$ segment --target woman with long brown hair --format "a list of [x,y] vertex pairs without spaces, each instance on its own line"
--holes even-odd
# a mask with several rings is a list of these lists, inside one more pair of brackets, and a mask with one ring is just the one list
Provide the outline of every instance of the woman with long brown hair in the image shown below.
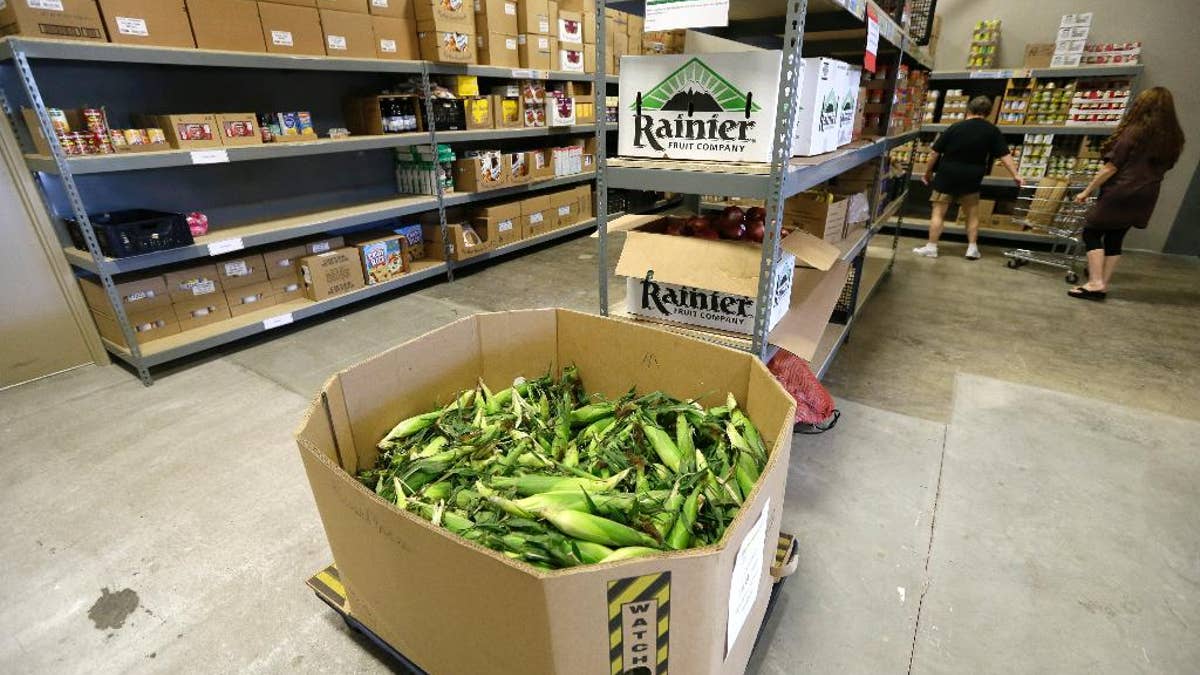
[[1178,161],[1185,142],[1183,131],[1178,121],[1172,94],[1167,88],[1154,87],[1137,96],[1124,120],[1113,135],[1101,146],[1105,164],[1091,182],[1075,199],[1082,204],[1099,190],[1099,198],[1087,212],[1082,236],[1087,253],[1089,282],[1068,292],[1072,297],[1096,301],[1105,300],[1113,273],[1121,257],[1123,240],[1131,227],[1146,228],[1157,203],[1163,177]]

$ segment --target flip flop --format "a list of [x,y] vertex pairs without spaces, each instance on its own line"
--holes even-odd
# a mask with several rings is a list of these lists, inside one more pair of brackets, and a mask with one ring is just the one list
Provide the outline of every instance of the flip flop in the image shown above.
[[1107,293],[1100,291],[1093,291],[1082,287],[1078,287],[1068,291],[1068,296],[1079,299],[1100,302],[1106,299]]

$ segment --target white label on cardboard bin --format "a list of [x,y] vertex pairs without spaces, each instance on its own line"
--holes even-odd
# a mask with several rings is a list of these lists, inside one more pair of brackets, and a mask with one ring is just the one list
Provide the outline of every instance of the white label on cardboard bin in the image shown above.
[[550,43],[550,39],[544,36],[538,37],[538,50],[548,50]]
[[561,217],[570,215],[571,208],[568,204],[564,206],[558,206],[558,215]]
[[544,220],[544,216],[542,212],[538,212],[536,213],[530,214],[530,224],[541,224]]
[[372,6],[382,8],[389,8],[389,0],[372,0],[371,2]]
[[198,296],[213,293],[216,291],[215,281],[211,279],[197,282],[191,286],[191,291],[194,296]]
[[330,242],[324,241],[312,245],[312,250],[314,254],[319,254],[324,253],[330,250],[331,246]]
[[7,8],[7,0],[0,0],[0,11],[2,11]]
[[[510,51],[514,51],[518,49],[517,38],[507,37],[505,39],[505,48]],[[514,71],[514,77],[516,72]]]
[[538,18],[539,33],[548,33],[550,29],[550,25],[549,21],[548,16],[542,15]]
[[728,617],[726,655],[730,652],[745,623],[756,600],[765,574],[763,567],[766,539],[767,523],[771,505],[769,498],[764,501],[763,510],[741,543],[733,566],[728,601],[729,613]]
[[396,40],[384,39],[380,39],[380,51],[386,53],[396,53],[398,49]]
[[504,13],[508,15],[515,16],[517,15],[517,4],[514,2],[504,2]]
[[115,20],[119,33],[126,35],[130,35],[144,37],[148,37],[149,33],[146,21],[141,18],[135,18],[116,16]]
[[215,242],[208,245],[208,252],[210,256],[215,256],[237,251],[239,251],[245,248],[242,238],[232,238]]
[[338,50],[347,50],[348,46],[348,42],[346,37],[337,35],[327,35],[327,44],[329,49]]
[[270,318],[263,321],[264,330],[269,330],[287,325],[293,323],[293,317],[292,313],[285,314]]
[[230,159],[227,150],[203,150],[201,151],[192,151],[190,154],[192,165],[229,163]]
[[250,272],[248,266],[245,260],[239,260],[230,262],[224,264],[224,271],[226,276],[234,277],[247,276]]
[[507,232],[513,230],[514,225],[512,220],[505,220],[498,223],[498,232]]
[[294,46],[293,34],[289,31],[284,31],[272,30],[271,33],[273,45],[290,47]]
[[64,12],[63,0],[27,0],[27,3],[30,8],[35,9]]

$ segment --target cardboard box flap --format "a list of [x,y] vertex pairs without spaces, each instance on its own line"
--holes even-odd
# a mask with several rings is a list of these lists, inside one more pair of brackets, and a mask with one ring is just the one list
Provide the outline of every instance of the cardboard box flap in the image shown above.
[[832,244],[803,230],[796,230],[783,239],[780,244],[782,249],[795,255],[798,262],[803,262],[804,266],[823,271],[829,271],[839,259],[841,254],[840,249]]
[[757,246],[684,237],[629,231],[616,270],[617,275],[642,279],[652,270],[655,279],[672,284],[689,286],[749,297],[757,296],[759,278],[760,250]]
[[812,359],[816,352],[822,336],[829,322],[833,309],[845,286],[849,271],[849,263],[841,261],[827,271],[800,269],[795,274],[789,311],[769,334],[769,342],[807,360]]

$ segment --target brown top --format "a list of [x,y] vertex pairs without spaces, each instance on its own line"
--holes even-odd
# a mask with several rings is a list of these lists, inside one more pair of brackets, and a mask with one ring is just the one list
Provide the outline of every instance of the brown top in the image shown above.
[[1086,226],[1093,229],[1116,230],[1132,227],[1143,228],[1147,226],[1156,206],[1163,178],[1170,166],[1140,150],[1136,139],[1125,133],[1115,144],[1104,160],[1116,166],[1118,171],[1101,189],[1099,198],[1086,215]]

